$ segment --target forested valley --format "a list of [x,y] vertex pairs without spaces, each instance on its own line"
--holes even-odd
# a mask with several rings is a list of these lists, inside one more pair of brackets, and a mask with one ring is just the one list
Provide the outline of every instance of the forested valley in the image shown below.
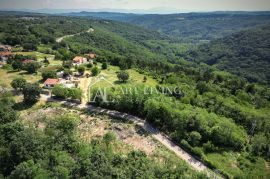
[[[155,27],[156,21],[151,18],[159,19],[159,23],[165,23],[168,16],[146,16],[144,23],[152,22],[149,29],[117,21],[81,17],[51,16],[44,14],[9,14],[11,15],[0,14],[0,43],[13,46],[13,51],[36,52],[53,55],[63,63],[56,71],[71,69],[72,60],[75,56],[84,55],[91,52],[99,56],[95,58],[96,70],[98,75],[98,64],[105,64],[103,70],[112,66],[117,66],[122,71],[134,70],[145,77],[142,85],[133,84],[133,81],[123,80],[119,86],[110,88],[108,97],[116,103],[104,103],[101,99],[94,105],[127,113],[141,117],[170,137],[175,143],[194,155],[207,164],[211,169],[216,170],[226,178],[270,178],[270,99],[269,76],[269,25],[257,27],[252,29],[238,32],[237,31],[270,22],[269,14],[258,16],[252,15],[247,22],[244,15],[232,20],[233,15],[226,15],[223,23],[219,23],[223,17],[213,14],[215,27],[211,27],[212,21],[192,15],[184,18],[194,18],[195,20],[186,21],[182,19],[176,19],[184,22],[166,26]],[[0,103],[0,145],[0,173],[3,177],[20,178],[21,174],[28,176],[28,171],[35,171],[29,177],[84,178],[88,177],[99,178],[105,177],[116,178],[203,178],[208,177],[177,164],[171,166],[166,163],[158,166],[141,152],[131,152],[125,157],[112,152],[111,145],[113,138],[109,136],[88,144],[81,142],[74,133],[79,118],[67,116],[57,116],[46,125],[45,129],[41,131],[21,125],[15,103],[9,95],[2,93]],[[179,91],[169,95],[159,94],[150,95],[145,93],[144,89],[150,78],[156,82],[155,89],[160,92],[164,87],[168,89],[178,89]],[[121,92],[121,87],[135,86],[139,87],[136,93],[124,96]],[[58,37],[75,34],[59,42],[55,42]],[[10,62],[4,68],[12,70],[15,62]],[[229,20],[235,26],[229,27],[223,27]],[[201,33],[197,34],[201,29],[196,29],[203,24]],[[203,42],[199,40],[206,40],[211,42]],[[86,32],[91,28],[93,32]]]

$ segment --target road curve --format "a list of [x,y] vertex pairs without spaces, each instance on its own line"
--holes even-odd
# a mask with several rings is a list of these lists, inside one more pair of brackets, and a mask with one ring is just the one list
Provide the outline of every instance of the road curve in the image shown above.
[[[62,42],[65,38],[72,37],[76,35],[79,35],[84,32],[81,32],[78,33],[69,35],[66,35],[62,37],[56,38],[56,42],[58,43]],[[91,28],[86,31],[85,32],[90,33],[94,32],[94,30],[95,29]]]
[[91,105],[83,104],[79,104],[66,101],[58,100],[45,95],[42,95],[41,100],[51,102],[58,102],[66,106],[82,109],[86,109],[93,112],[98,113],[106,114],[112,117],[120,118],[123,119],[128,120],[143,128],[146,131],[152,135],[152,137],[158,141],[171,151],[172,151],[180,158],[185,161],[194,169],[200,172],[205,172],[210,178],[214,177],[215,178],[223,178],[221,175],[217,174],[208,167],[205,164],[198,160],[190,154],[174,143],[172,141],[169,137],[163,134],[157,129],[150,125],[149,123],[142,119],[135,116],[124,113],[117,111],[105,109],[100,107],[96,107]]

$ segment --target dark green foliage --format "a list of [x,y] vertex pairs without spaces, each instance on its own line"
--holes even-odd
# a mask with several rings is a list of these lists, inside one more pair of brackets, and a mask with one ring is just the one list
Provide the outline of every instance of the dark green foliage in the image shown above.
[[144,15],[136,16],[136,15],[123,19],[114,18],[114,19],[127,22],[145,27],[149,29],[156,30],[175,37],[183,41],[192,42],[198,42],[201,40],[211,40],[229,35],[235,32],[257,26],[266,24],[270,22],[269,17],[269,13],[252,13],[245,12],[241,13],[227,12],[219,12],[217,13],[182,13],[178,14],[158,15],[155,14],[151,15]]
[[128,81],[129,77],[129,76],[128,72],[124,71],[119,71],[121,72],[118,72],[117,76],[119,80],[120,81],[124,83],[126,83]]
[[59,98],[66,99],[68,96],[68,89],[63,87],[64,86],[58,85],[56,85],[52,90],[52,94]]
[[43,80],[47,80],[49,78],[56,78],[57,76],[57,75],[56,71],[55,71],[49,70],[51,71],[46,71],[42,72],[42,76]]
[[0,124],[4,124],[15,121],[17,117],[17,112],[12,108],[14,104],[14,102],[9,96],[11,95],[7,93],[1,93],[0,96]]
[[15,60],[12,64],[12,68],[15,70],[21,70],[23,67],[23,63],[19,60]]
[[102,69],[104,70],[108,68],[108,66],[107,62],[103,62],[102,65]]
[[41,89],[38,85],[39,84],[33,84],[27,83],[23,89],[24,102],[27,104],[32,104],[36,102],[39,98],[40,97]]
[[23,90],[27,83],[27,81],[25,79],[21,78],[17,78],[15,79],[11,82],[11,86],[16,90],[21,91]]
[[57,98],[68,99],[81,100],[83,94],[81,89],[77,88],[66,88],[60,85],[56,85],[52,90],[52,94],[56,96]]
[[39,68],[41,67],[40,63],[36,62],[31,62],[33,63],[28,63],[24,65],[23,69],[25,70],[30,74],[36,73]]
[[100,72],[99,68],[96,66],[91,69],[92,76],[97,76]]
[[22,45],[24,50],[27,51],[36,51],[37,49],[37,45],[35,44],[30,43],[26,43]]
[[166,177],[177,178],[182,178],[188,176],[195,178],[200,178],[205,176],[189,169],[184,163],[169,159],[168,163],[162,163],[148,157],[143,152],[135,151],[131,151],[124,155],[111,149],[116,141],[115,134],[111,133],[106,134],[102,139],[94,140],[90,143],[83,142],[76,134],[76,129],[80,121],[79,117],[69,114],[60,116],[55,116],[51,119],[43,120],[46,124],[44,130],[39,130],[31,126],[26,126],[19,122],[12,122],[13,117],[9,118],[10,123],[0,123],[0,137],[1,141],[0,152],[0,175],[9,178],[98,178],[149,178],[162,178]]
[[200,46],[199,49],[189,56],[192,56],[191,60],[195,60],[199,62],[204,62],[210,65],[214,65],[223,70],[242,76],[246,78],[251,82],[257,82],[266,84],[270,84],[270,78],[269,74],[270,64],[269,60],[270,52],[269,47],[270,29],[270,25],[267,25],[250,30],[239,32],[229,36],[211,42],[211,43]]
[[77,69],[79,73],[83,75],[85,71],[85,67],[83,66],[79,66]]

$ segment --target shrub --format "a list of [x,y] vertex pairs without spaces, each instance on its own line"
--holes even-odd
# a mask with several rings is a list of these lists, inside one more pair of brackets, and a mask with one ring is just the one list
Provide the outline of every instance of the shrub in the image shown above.
[[50,70],[42,72],[42,76],[43,80],[45,80],[49,78],[56,78],[57,76],[57,75],[56,71],[51,70],[49,71]]
[[120,81],[124,83],[128,81],[129,77],[129,76],[128,72],[124,71],[120,71],[117,75],[117,76],[119,80]]
[[91,71],[92,75],[93,76],[97,76],[98,75],[100,71],[99,71],[98,67],[94,66],[96,67],[93,67]]

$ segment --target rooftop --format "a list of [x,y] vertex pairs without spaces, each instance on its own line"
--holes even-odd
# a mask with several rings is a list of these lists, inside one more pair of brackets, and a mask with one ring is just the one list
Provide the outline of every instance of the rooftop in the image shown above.
[[49,85],[54,85],[59,83],[59,79],[55,79],[49,78],[43,83]]

